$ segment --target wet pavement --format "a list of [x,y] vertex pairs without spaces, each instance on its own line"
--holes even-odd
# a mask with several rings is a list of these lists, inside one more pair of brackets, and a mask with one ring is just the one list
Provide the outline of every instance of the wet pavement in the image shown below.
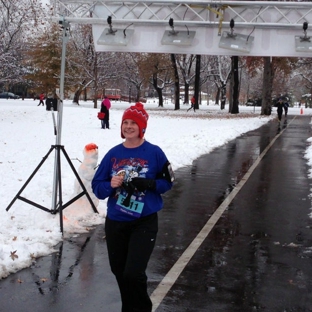
[[[281,128],[273,121],[232,141],[195,161],[191,166],[176,171],[176,183],[173,190],[164,195],[165,207],[159,214],[159,232],[155,249],[148,267],[149,293],[159,288],[162,280],[224,200],[238,184],[268,145],[274,142],[216,224],[195,253],[162,301],[157,304],[156,312],[265,311],[312,311],[312,228],[310,192],[311,180],[307,178],[308,167],[303,157],[307,146],[307,138],[312,136],[309,116],[288,116],[288,124],[283,123]],[[103,227],[99,226],[92,232],[68,239],[56,247],[56,252],[50,256],[41,258],[30,268],[18,272],[0,281],[0,312],[24,311],[79,312],[92,311],[119,312],[121,306],[116,282],[109,269]]]

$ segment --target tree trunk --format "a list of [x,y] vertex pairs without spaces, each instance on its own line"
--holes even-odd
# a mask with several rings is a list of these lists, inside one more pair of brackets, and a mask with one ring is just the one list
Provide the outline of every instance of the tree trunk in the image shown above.
[[220,89],[221,99],[221,107],[220,105],[221,110],[225,109],[226,99],[226,84],[222,82],[221,91]]
[[233,67],[233,60],[231,56],[231,73],[229,81],[229,108],[228,112],[231,113],[233,104],[233,93],[234,89],[233,91],[234,81],[234,75],[232,75]]
[[180,91],[179,80],[179,76],[177,67],[176,63],[175,54],[171,54],[171,60],[174,71],[174,94],[175,110],[179,110],[180,108]]
[[232,56],[232,74],[231,78],[233,79],[232,99],[232,103],[230,113],[235,114],[239,113],[239,85],[238,66],[238,56]]
[[188,104],[189,102],[189,85],[190,84],[186,83],[184,85],[184,93],[185,91],[184,96],[184,104]]
[[79,105],[79,98],[81,93],[81,89],[79,87],[79,89],[75,91],[74,95],[73,102],[74,103],[78,105]]
[[97,53],[95,53],[94,56],[94,65],[93,63],[94,69],[94,99],[94,107],[96,110],[97,106],[98,84],[98,73],[97,62],[98,64],[97,59]]
[[81,84],[75,92],[73,100],[73,103],[77,103],[75,104],[79,105],[79,98],[81,94],[85,84],[85,80],[83,80]]
[[221,88],[219,87],[217,87],[217,91],[215,101],[215,105],[219,105],[220,98]]
[[264,60],[263,81],[262,98],[261,115],[267,115],[267,116],[271,115],[272,105],[272,95],[271,97],[272,91],[272,83],[273,79],[272,70],[272,66],[271,57],[264,57],[263,60]]
[[158,107],[163,107],[163,100],[162,89],[158,87],[157,82],[157,73],[154,73],[153,76],[153,85],[158,95],[159,103]]
[[137,84],[136,89],[137,89],[136,102],[140,102],[141,92],[139,84],[138,86]]
[[161,88],[157,88],[157,92],[159,100],[159,104],[158,107],[163,107],[163,100],[162,89]]
[[195,70],[196,68],[195,75],[195,83],[194,87],[195,105],[195,109],[199,109],[199,93],[200,77],[200,73],[201,59],[201,55],[196,55],[196,63]]

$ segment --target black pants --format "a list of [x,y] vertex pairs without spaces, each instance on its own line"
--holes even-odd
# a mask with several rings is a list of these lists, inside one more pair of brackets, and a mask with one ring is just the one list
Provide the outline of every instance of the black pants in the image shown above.
[[109,111],[108,109],[105,113],[105,116],[103,120],[101,120],[102,128],[105,129],[105,128],[109,129]]
[[152,252],[154,248],[156,238],[158,229],[158,217],[156,213],[130,222],[125,222],[113,221],[106,217],[105,228],[108,252],[111,269],[117,280],[120,291],[122,303],[122,312],[152,312],[152,303],[147,292],[147,277],[145,272]]
[[191,104],[191,106],[188,110],[187,108],[187,112],[192,109],[194,109],[194,113],[195,111],[195,105]]
[[105,128],[109,129],[109,120],[108,120],[104,118],[104,119],[101,120],[101,125],[102,129],[107,129]]

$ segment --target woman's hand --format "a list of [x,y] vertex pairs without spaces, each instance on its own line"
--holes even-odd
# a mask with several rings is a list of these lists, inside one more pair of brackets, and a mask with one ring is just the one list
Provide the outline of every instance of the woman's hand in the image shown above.
[[121,186],[123,181],[123,176],[120,176],[116,175],[112,177],[111,182],[111,187],[113,188],[117,188]]

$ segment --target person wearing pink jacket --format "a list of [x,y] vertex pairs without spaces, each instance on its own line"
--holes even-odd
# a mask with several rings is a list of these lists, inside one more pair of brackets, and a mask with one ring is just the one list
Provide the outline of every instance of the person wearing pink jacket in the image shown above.
[[106,96],[105,95],[101,105],[101,112],[105,113],[105,116],[103,120],[101,120],[102,128],[103,129],[109,129],[109,110],[111,107],[111,103],[108,97]]

